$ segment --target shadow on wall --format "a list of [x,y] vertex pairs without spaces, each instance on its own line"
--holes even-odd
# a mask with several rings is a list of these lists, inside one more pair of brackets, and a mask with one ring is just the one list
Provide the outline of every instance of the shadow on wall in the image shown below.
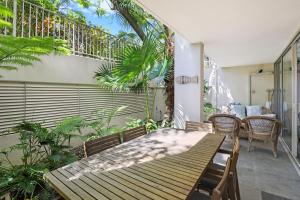
[[205,78],[208,82],[208,84],[210,88],[207,95],[206,93],[206,101],[212,103],[214,107],[221,108],[221,106],[234,102],[234,99],[232,95],[231,91],[225,84],[222,79],[222,70],[217,64],[210,60],[209,67],[205,69]]

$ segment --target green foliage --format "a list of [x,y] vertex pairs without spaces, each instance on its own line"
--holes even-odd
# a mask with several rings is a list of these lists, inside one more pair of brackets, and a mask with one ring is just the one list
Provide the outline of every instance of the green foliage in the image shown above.
[[127,122],[126,123],[126,127],[123,129],[130,129],[138,127],[145,125],[144,120],[140,119],[132,118],[128,118]]
[[16,70],[18,66],[30,66],[34,62],[40,61],[40,56],[49,54],[53,52],[61,54],[66,54],[69,52],[66,45],[64,41],[51,38],[21,38],[10,36],[0,36],[0,69],[12,70]]
[[214,108],[212,104],[208,102],[207,101],[204,105],[204,113],[208,115],[208,116],[216,112],[216,108]]
[[[68,54],[69,52],[66,41],[50,38],[41,38],[37,37],[31,38],[22,38],[9,36],[5,36],[1,35],[0,38],[0,70],[16,70],[18,66],[30,66],[34,62],[40,61],[40,56],[44,55],[48,55],[51,53]],[[12,17],[12,12],[1,4],[0,5],[0,17]],[[4,20],[0,20],[0,28],[6,27],[9,28],[11,27],[11,23]]]
[[114,65],[111,63],[103,63],[99,68],[95,75],[98,83],[101,87],[112,90],[127,91],[144,92],[146,96],[145,101],[145,117],[147,120],[152,118],[152,112],[151,106],[149,102],[149,81],[161,76],[167,72],[169,67],[170,62],[165,56],[164,51],[161,47],[160,43],[157,39],[153,34],[149,34],[141,46],[137,45],[128,46],[125,48],[124,53],[120,58]]
[[89,127],[93,129],[93,133],[89,134],[87,138],[87,140],[90,140],[98,138],[104,136],[112,134],[118,132],[120,132],[122,129],[115,126],[112,126],[111,123],[112,119],[118,114],[127,108],[127,106],[122,106],[111,109],[105,109],[97,111],[93,114],[95,114],[95,118],[92,122],[88,124]]
[[138,119],[134,118],[128,118],[127,122],[126,123],[126,127],[123,128],[126,129],[126,130],[138,127],[145,125],[147,132],[151,132],[157,130],[159,128],[159,124],[155,121],[151,119],[150,118],[147,122],[147,120]]
[[[70,139],[75,136],[74,132],[77,131],[84,126],[83,120],[79,117],[72,117],[64,120],[57,124],[57,125],[54,129],[50,130],[44,127],[39,123],[23,122],[14,129],[19,135],[19,139],[20,143],[16,144],[1,152],[3,157],[0,167],[0,194],[9,190],[16,199],[31,199],[37,195],[46,196],[48,195],[47,186],[43,179],[43,174],[47,172],[67,164],[76,160],[76,156],[70,152]],[[12,152],[20,152],[22,164],[15,164],[10,160],[9,155]]]
[[7,8],[1,4],[0,4],[0,28],[4,28],[5,27],[10,28],[12,27],[11,23],[8,22],[2,19],[1,18],[5,18],[12,17],[12,12]]

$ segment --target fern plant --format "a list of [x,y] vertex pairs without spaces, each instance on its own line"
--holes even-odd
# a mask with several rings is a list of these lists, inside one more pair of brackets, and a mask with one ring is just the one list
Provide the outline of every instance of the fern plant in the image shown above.
[[[68,54],[69,52],[66,41],[49,37],[42,38],[40,37],[25,38],[17,37],[10,36],[0,35],[0,70],[17,70],[19,66],[29,66],[36,62],[40,61],[40,56],[44,55],[48,55],[51,53],[64,54]],[[0,22],[0,28],[8,28],[8,29],[12,27],[11,23],[5,20],[12,17],[12,12],[7,8],[1,4],[0,5]]]
[[[1,151],[2,154],[0,162],[0,196],[9,190],[14,200],[15,199],[43,199],[40,197],[49,195],[49,190],[48,186],[43,179],[43,174],[74,161],[78,158],[70,151],[71,146],[69,142],[71,138],[77,136],[73,133],[83,127],[84,127],[84,122],[82,118],[78,117],[70,117],[72,118],[67,118],[57,124],[57,126],[51,130],[44,127],[41,123],[24,122],[17,126],[15,129],[19,136],[19,143]],[[21,164],[12,163],[10,153],[13,152],[21,152]],[[48,197],[44,199],[52,199]]]

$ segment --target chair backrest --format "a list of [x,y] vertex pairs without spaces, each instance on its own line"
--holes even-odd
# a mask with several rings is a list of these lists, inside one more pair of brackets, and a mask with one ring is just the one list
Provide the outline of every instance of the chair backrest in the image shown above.
[[146,128],[145,126],[142,126],[138,127],[124,131],[123,134],[123,142],[129,141],[136,138],[146,134],[147,132],[146,133]]
[[214,132],[217,133],[231,134],[232,133],[235,135],[233,136],[238,136],[240,128],[241,122],[241,120],[235,116],[234,115],[226,114],[215,114],[209,117],[209,121],[211,121],[213,125]]
[[236,167],[239,155],[240,145],[240,143],[239,138],[236,138],[234,144],[232,154],[230,159],[231,159],[230,171],[233,172],[237,171],[236,170]]
[[85,157],[87,157],[105,150],[111,148],[120,144],[120,134],[112,134],[114,135],[110,135],[99,138],[89,141],[84,142],[84,149]]
[[279,135],[281,123],[275,118],[268,117],[264,116],[249,116],[251,117],[247,117],[242,121],[246,123],[247,127],[252,134],[257,134],[270,135],[271,138],[277,139],[278,135]]
[[188,131],[203,131],[212,132],[212,124],[210,123],[196,122],[190,121],[186,121],[185,130]]
[[226,163],[226,167],[225,168],[224,173],[220,181],[216,187],[217,188],[214,188],[212,195],[212,200],[222,200],[220,199],[227,200],[228,198],[228,184],[230,169],[231,162],[230,158],[228,158]]

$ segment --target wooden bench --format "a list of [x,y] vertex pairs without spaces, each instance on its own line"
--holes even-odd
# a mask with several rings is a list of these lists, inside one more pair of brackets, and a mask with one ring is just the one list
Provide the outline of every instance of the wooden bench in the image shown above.
[[120,144],[120,134],[115,134],[106,136],[93,140],[84,142],[84,151],[85,157],[87,157],[105,150],[113,147]]
[[145,126],[142,126],[138,127],[124,131],[123,134],[123,142],[126,142],[141,136],[145,135],[147,132],[146,133],[146,128]]

